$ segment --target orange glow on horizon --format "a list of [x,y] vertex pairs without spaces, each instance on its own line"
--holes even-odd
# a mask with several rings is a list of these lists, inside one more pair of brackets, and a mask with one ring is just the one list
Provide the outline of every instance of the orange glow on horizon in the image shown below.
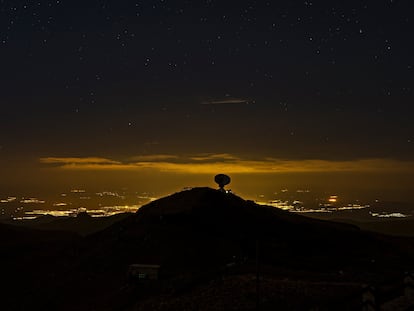
[[367,159],[343,161],[319,160],[288,160],[272,158],[253,159],[245,159],[227,154],[213,154],[208,155],[180,157],[171,155],[161,155],[139,156],[132,157],[124,161],[119,161],[111,159],[96,157],[89,157],[79,158],[51,157],[41,158],[40,162],[47,165],[51,165],[51,169],[80,170],[104,170],[153,171],[168,173],[195,174],[214,174],[218,172],[224,172],[228,174],[265,174],[288,173],[327,172],[414,172],[414,163],[387,159]]

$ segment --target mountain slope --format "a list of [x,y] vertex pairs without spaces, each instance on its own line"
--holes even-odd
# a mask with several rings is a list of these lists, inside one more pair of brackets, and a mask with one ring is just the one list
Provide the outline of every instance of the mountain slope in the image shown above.
[[[208,188],[194,188],[152,202],[131,215],[98,232],[78,240],[69,265],[65,256],[56,256],[54,267],[62,263],[65,268],[57,271],[43,282],[40,290],[48,293],[48,306],[53,309],[66,310],[132,310],[145,308],[163,297],[173,305],[177,305],[178,301],[192,301],[208,293],[208,298],[214,290],[209,284],[225,277],[227,284],[237,284],[243,280],[251,280],[256,270],[257,258],[262,275],[268,280],[266,284],[293,284],[286,279],[301,280],[300,288],[306,291],[317,284],[318,297],[324,297],[323,288],[335,283],[338,288],[346,288],[348,292],[356,290],[363,283],[380,283],[411,268],[413,259],[412,240],[392,238],[362,231],[356,226],[313,219],[246,201],[239,197]],[[128,266],[136,264],[161,264],[161,281],[151,285],[128,281]],[[228,291],[221,299],[225,305],[228,298],[238,299],[237,285],[219,285]],[[254,292],[254,281],[243,282],[246,292]],[[339,289],[330,294],[330,298],[344,296]],[[310,304],[303,296],[295,305]],[[294,293],[289,293],[289,299],[298,299]],[[208,306],[210,297],[203,303]],[[161,310],[168,310],[168,303]],[[76,300],[70,295],[76,292]],[[45,302],[39,297],[39,305]],[[284,300],[278,296],[275,301]],[[268,285],[269,292],[273,285]]]
[[225,263],[233,258],[255,258],[256,240],[262,245],[264,262],[273,263],[289,259],[289,264],[306,265],[305,258],[315,260],[317,265],[325,265],[346,264],[350,260],[367,263],[373,261],[391,261],[400,257],[400,248],[390,245],[392,241],[388,238],[360,231],[356,226],[313,219],[290,213],[270,207],[260,206],[231,194],[225,194],[209,188],[197,188],[178,193],[151,203],[143,207],[135,214],[86,239],[93,251],[108,256],[115,248],[117,252],[117,260],[125,260],[124,264],[128,262],[157,263],[174,267],[197,267],[207,265],[211,266]]

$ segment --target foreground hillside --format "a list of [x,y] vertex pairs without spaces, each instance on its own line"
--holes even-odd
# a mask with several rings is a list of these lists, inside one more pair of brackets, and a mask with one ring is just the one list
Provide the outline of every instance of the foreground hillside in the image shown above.
[[[26,244],[22,244],[26,234],[16,235],[4,231],[4,235],[10,235],[10,242],[4,251],[8,253],[7,263],[12,263],[15,270],[8,276],[10,284],[17,279],[22,280],[23,293],[8,292],[10,299],[6,302],[7,310],[25,310],[47,306],[51,309],[72,310],[253,310],[256,302],[256,275],[258,267],[260,283],[260,304],[263,310],[324,308],[353,309],[360,306],[360,295],[363,284],[388,285],[399,280],[404,272],[413,269],[413,241],[409,239],[392,238],[362,231],[355,226],[307,218],[265,206],[260,206],[233,195],[207,188],[194,188],[153,202],[143,207],[136,213],[118,221],[103,230],[84,237],[62,233],[54,234],[53,241],[46,241],[52,246],[40,252],[35,249],[45,243],[42,237],[36,238]],[[128,269],[131,264],[148,264],[160,266],[160,279],[156,281],[139,281],[128,278]],[[18,267],[28,263],[15,253],[15,246],[20,243],[25,256],[30,256],[33,269],[29,275]],[[18,305],[11,298],[21,298]],[[56,246],[55,239],[63,241]]]

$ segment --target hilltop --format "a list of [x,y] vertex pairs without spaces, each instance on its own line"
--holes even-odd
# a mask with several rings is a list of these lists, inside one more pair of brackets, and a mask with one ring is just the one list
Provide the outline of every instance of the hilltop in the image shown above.
[[[358,297],[362,284],[380,284],[399,277],[403,272],[412,268],[413,251],[411,239],[394,238],[362,231],[356,226],[308,218],[266,206],[261,206],[234,195],[207,188],[194,188],[152,202],[101,231],[86,236],[74,238],[70,244],[62,244],[63,250],[52,252],[55,267],[64,264],[64,269],[53,271],[53,278],[45,265],[33,277],[39,277],[40,288],[28,288],[35,305],[44,305],[41,293],[47,293],[49,307],[62,310],[171,310],[203,301],[204,306],[200,310],[226,310],[230,301],[243,301],[237,309],[249,310],[254,304],[256,261],[258,257],[263,281],[263,290],[270,308],[288,306],[300,309],[304,306],[320,306],[341,300],[356,302],[348,297]],[[161,265],[160,280],[155,283],[139,283],[128,281],[128,266],[136,263]],[[42,261],[41,255],[36,253],[33,262]],[[211,305],[217,298],[220,304],[214,309]],[[75,300],[70,293],[76,293]],[[238,289],[246,293],[241,295]]]
[[336,266],[341,270],[354,261],[367,262],[384,260],[389,263],[397,249],[387,247],[388,252],[384,254],[384,246],[393,240],[382,236],[361,231],[357,226],[309,218],[270,207],[258,205],[251,201],[246,201],[236,195],[223,193],[209,188],[194,188],[194,189],[177,193],[153,202],[143,207],[135,214],[88,238],[96,245],[103,248],[99,241],[111,241],[119,246],[134,241],[137,250],[128,251],[128,254],[135,253],[138,261],[142,253],[155,255],[150,260],[168,265],[198,266],[208,264],[225,264],[230,258],[255,257],[256,240],[260,242],[266,255],[262,257],[264,261],[277,262],[289,257],[289,265],[296,264],[304,268],[308,264],[306,260],[316,261],[310,265]]

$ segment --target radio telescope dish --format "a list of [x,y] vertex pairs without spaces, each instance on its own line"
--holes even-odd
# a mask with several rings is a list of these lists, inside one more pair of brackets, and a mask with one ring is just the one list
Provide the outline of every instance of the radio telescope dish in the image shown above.
[[221,191],[224,191],[224,186],[228,185],[231,181],[231,179],[228,175],[222,174],[217,174],[214,179],[217,184],[218,184]]

